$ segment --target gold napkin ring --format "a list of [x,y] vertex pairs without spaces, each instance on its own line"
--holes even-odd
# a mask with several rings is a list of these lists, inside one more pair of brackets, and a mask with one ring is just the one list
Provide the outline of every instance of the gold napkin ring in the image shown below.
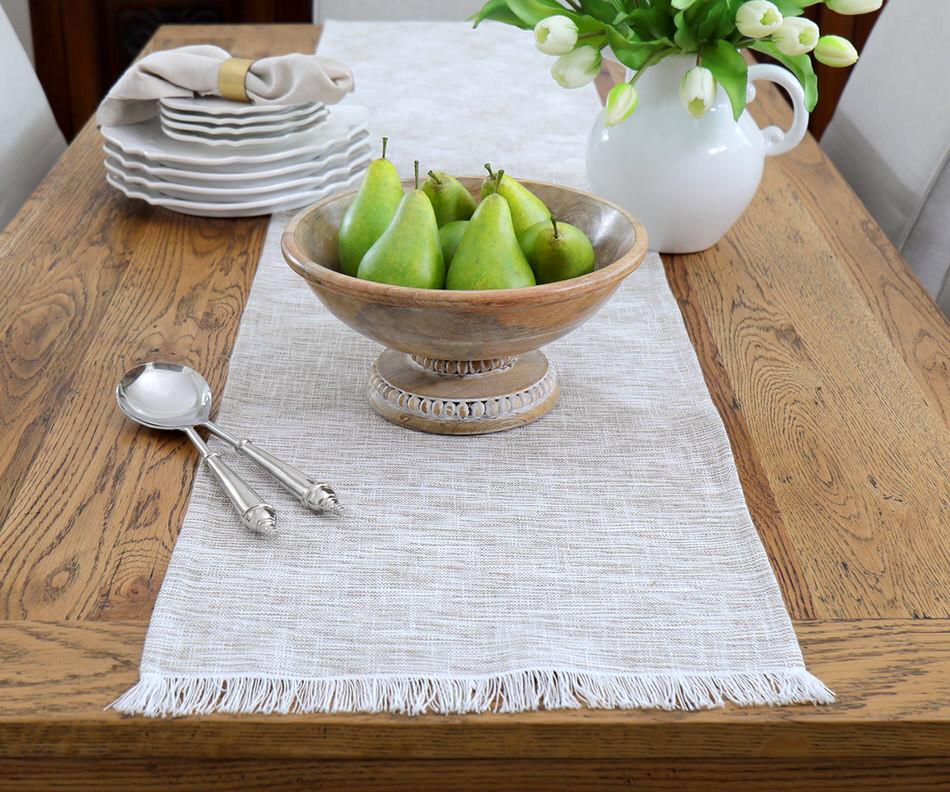
[[254,61],[249,59],[231,57],[222,62],[218,77],[218,85],[221,96],[228,99],[247,103],[251,101],[247,95],[245,83],[247,74]]

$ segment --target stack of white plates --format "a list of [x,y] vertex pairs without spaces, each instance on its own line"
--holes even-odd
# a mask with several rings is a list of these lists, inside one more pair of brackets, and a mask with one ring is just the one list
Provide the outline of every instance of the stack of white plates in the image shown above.
[[130,126],[102,127],[107,181],[127,196],[187,214],[217,217],[243,217],[296,209],[334,193],[356,186],[372,158],[367,128],[370,112],[364,107],[336,106],[329,110],[322,104],[298,105],[282,107],[246,105],[212,97],[196,99],[163,99],[158,117]]
[[196,98],[164,98],[159,101],[161,126],[165,134],[174,139],[218,146],[245,146],[269,142],[285,134],[307,130],[326,119],[328,114],[326,106],[319,103],[284,106],[246,104],[216,97]]

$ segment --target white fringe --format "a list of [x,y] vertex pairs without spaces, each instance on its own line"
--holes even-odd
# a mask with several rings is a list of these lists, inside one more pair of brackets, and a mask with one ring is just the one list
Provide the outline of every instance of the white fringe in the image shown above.
[[152,673],[142,674],[137,684],[109,705],[121,713],[160,717],[223,712],[231,713],[384,712],[417,715],[424,713],[454,714],[491,711],[508,713],[528,710],[574,708],[691,710],[718,707],[728,701],[741,705],[831,704],[835,694],[806,670],[735,673],[712,676],[688,674],[602,674],[556,671],[523,671],[469,679],[412,678],[377,678],[297,679],[258,677],[168,677]]

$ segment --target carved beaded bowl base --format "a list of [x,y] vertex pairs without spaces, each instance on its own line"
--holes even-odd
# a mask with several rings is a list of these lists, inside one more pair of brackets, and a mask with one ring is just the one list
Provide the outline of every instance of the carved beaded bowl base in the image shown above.
[[448,360],[427,358],[386,349],[373,364],[369,387],[369,402],[374,410],[389,421],[414,429],[439,434],[477,434],[494,432],[525,425],[550,411],[558,400],[558,386],[555,371],[542,352],[537,350],[514,356],[485,360]]

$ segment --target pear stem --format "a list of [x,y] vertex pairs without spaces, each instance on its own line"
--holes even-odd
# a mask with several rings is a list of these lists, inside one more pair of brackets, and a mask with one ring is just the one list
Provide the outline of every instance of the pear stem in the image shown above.
[[490,163],[485,163],[484,167],[487,169],[490,178],[494,179],[495,175],[492,170]]
[[426,174],[433,179],[436,183],[441,185],[442,183],[434,171],[430,170]]
[[419,173],[420,165],[419,160],[414,160],[415,182],[415,189],[419,190]]
[[500,186],[502,178],[505,172],[505,170],[504,169],[500,169],[497,173],[496,179],[496,184]]
[[551,214],[551,221],[553,228],[553,233],[555,239],[559,238],[556,218]]
[[386,157],[386,152],[388,141],[388,137],[383,137],[382,140],[382,158],[385,159]]

